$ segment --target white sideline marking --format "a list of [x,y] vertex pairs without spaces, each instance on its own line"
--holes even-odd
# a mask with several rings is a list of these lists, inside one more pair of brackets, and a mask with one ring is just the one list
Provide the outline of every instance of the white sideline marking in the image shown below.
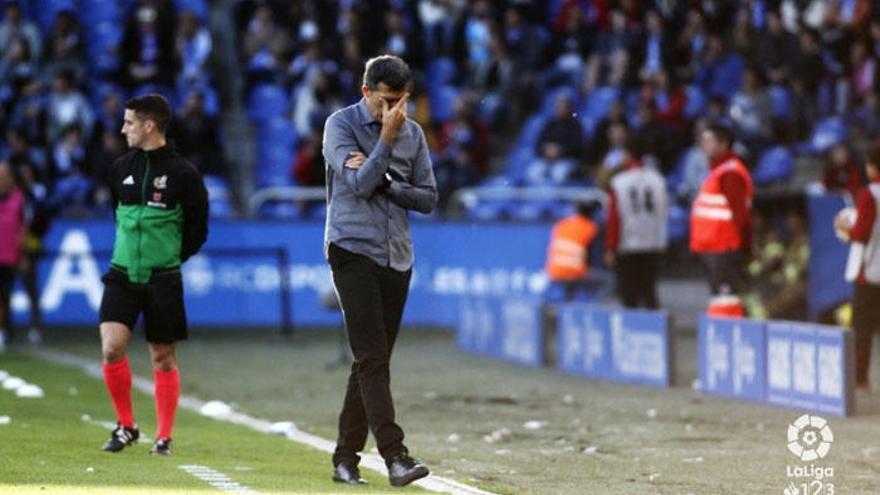
[[245,494],[258,494],[258,492],[248,487],[244,486],[233,480],[226,475],[209,467],[200,465],[180,465],[180,469],[207,483],[221,491],[232,493]]
[[[85,373],[98,379],[103,379],[103,373],[100,364],[92,360],[60,351],[44,349],[32,350],[33,354],[51,362],[70,366],[82,369]],[[443,477],[432,475],[417,481],[412,484],[434,492],[456,495],[496,495],[496,494]],[[264,433],[278,435],[272,431],[272,422],[257,418],[232,410],[227,413],[215,416],[207,416],[218,420],[243,426]],[[310,446],[327,453],[333,453],[335,449],[335,442],[293,428],[284,435],[287,439]],[[362,454],[361,465],[387,477],[387,470],[384,461],[378,454]],[[193,397],[182,395],[179,400],[179,407],[198,413],[205,402]],[[153,395],[153,382],[140,377],[133,377],[133,386],[145,394]]]

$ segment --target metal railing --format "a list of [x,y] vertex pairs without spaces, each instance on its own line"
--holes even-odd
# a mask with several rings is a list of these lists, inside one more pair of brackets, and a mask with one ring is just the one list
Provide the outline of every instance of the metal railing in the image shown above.
[[607,194],[598,187],[564,187],[542,186],[518,187],[496,186],[485,186],[483,187],[470,187],[458,189],[450,198],[448,216],[454,218],[462,216],[466,210],[474,207],[482,200],[503,200],[526,201],[555,200],[572,201],[598,201],[604,205],[607,200]]
[[259,211],[263,204],[273,201],[288,201],[292,202],[301,201],[326,201],[326,192],[325,187],[274,186],[261,189],[255,192],[248,202],[249,213],[251,217],[259,217]]

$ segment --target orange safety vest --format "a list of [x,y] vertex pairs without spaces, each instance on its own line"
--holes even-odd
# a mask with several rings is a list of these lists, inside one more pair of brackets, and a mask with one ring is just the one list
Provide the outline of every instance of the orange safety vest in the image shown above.
[[566,281],[584,278],[589,273],[589,267],[587,263],[587,248],[598,232],[597,226],[590,220],[580,215],[575,214],[558,221],[553,227],[549,244],[545,269],[550,279],[554,281]]
[[733,211],[721,189],[721,176],[731,171],[740,175],[747,182],[746,190],[747,200],[750,205],[753,195],[753,186],[751,178],[747,169],[738,158],[734,157],[721,164],[711,171],[704,181],[698,195],[695,199],[691,213],[690,230],[690,250],[699,253],[714,253],[738,250],[742,248],[742,241],[740,233],[733,219]]

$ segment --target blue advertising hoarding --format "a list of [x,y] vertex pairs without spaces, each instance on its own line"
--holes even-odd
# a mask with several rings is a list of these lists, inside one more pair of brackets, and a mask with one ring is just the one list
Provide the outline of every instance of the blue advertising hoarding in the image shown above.
[[534,367],[540,367],[543,363],[542,304],[540,300],[529,298],[503,298],[490,296],[466,297],[461,299],[460,319],[457,334],[457,344],[460,349],[494,358]]
[[673,368],[671,335],[667,313],[662,311],[643,311],[606,308],[580,303],[567,303],[559,306],[558,341],[558,366],[561,371],[595,379],[615,381],[658,387],[667,387],[672,384]]
[[698,366],[701,389],[705,393],[732,398],[764,402],[766,398],[766,339],[765,326],[763,322],[741,319],[709,318],[702,315],[698,328]]
[[808,302],[810,317],[814,319],[823,312],[851,299],[852,293],[852,284],[847,282],[844,277],[849,246],[837,238],[832,227],[834,218],[840,210],[847,206],[842,196],[830,194],[808,195],[810,254]]
[[767,337],[767,402],[775,405],[841,416],[853,413],[853,345],[851,333],[840,328],[801,323],[783,322],[769,322],[766,327]]
[[[340,313],[321,307],[321,296],[333,289],[329,268],[323,257],[323,222],[212,222],[206,249],[183,266],[188,315],[192,325],[278,327],[281,312],[280,284],[283,279],[277,256],[267,249],[285,249],[288,255],[287,275],[291,292],[293,321],[295,325],[339,325]],[[550,227],[547,223],[522,225],[412,222],[415,257],[414,273],[404,319],[405,324],[455,327],[458,319],[459,300],[462,296],[505,295],[536,297],[543,293],[548,284],[543,268]],[[57,221],[45,241],[46,251],[78,254],[45,258],[40,265],[41,304],[47,324],[74,325],[95,325],[103,287],[100,278],[108,265],[114,237],[112,221]],[[19,286],[14,296],[13,304],[17,321],[26,318],[28,301]]]

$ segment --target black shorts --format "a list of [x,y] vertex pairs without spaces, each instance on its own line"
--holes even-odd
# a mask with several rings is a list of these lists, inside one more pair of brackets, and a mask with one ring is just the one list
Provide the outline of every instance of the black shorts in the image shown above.
[[182,278],[178,269],[153,273],[148,284],[131,283],[126,273],[112,267],[102,278],[105,286],[99,313],[101,322],[117,322],[123,324],[133,331],[139,317],[143,313],[146,340],[151,343],[170,343],[187,339],[188,331],[184,304]]
[[742,295],[747,292],[746,265],[746,255],[740,251],[727,252],[702,254],[701,259],[708,276],[712,295]]

